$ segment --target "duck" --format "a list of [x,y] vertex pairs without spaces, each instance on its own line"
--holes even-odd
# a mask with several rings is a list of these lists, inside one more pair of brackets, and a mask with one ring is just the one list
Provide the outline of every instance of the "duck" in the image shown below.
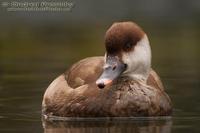
[[142,28],[132,21],[126,21],[124,22],[114,22],[108,29],[105,34],[104,41],[106,51],[104,55],[85,58],[74,64],[65,72],[59,76],[49,85],[44,94],[42,104],[42,114],[48,117],[52,116],[67,117],[143,117],[166,116],[170,116],[172,113],[172,103],[170,98],[166,92],[160,78],[151,66],[151,52],[150,43],[146,33],[142,29]]

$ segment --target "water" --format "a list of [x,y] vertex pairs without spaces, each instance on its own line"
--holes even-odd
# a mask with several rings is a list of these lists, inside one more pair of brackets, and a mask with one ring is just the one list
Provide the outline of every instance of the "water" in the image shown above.
[[[98,119],[75,121],[68,121],[64,122],[56,121],[50,121],[42,122],[41,113],[41,105],[43,93],[52,80],[67,69],[72,63],[88,56],[99,55],[103,55],[104,51],[103,45],[103,36],[106,26],[104,25],[91,27],[89,31],[90,35],[87,28],[75,28],[75,26],[70,28],[48,27],[35,27],[42,30],[40,32],[33,29],[27,29],[24,27],[12,29],[7,28],[5,34],[1,35],[0,58],[0,132],[5,133],[11,132],[30,133],[43,132],[47,133],[58,132],[95,132],[130,133],[134,132],[147,133],[177,133],[200,132],[200,81],[200,56],[199,35],[198,26],[190,25],[177,26],[174,31],[174,27],[170,26],[163,28],[163,26],[153,25],[148,26],[143,24],[144,28],[149,33],[149,37],[152,44],[153,56],[153,60],[152,64],[154,69],[159,73],[165,86],[167,92],[171,98],[174,106],[173,116],[171,118],[147,119],[124,119],[106,120]],[[80,33],[75,35],[69,33],[68,31],[76,33]],[[157,30],[153,29],[158,26]]]
[[65,122],[53,121],[55,122],[50,121],[44,123],[45,131],[45,133],[56,132],[85,132],[83,133],[90,132],[88,133],[95,132],[109,132],[113,133],[136,132],[153,133],[157,132],[164,133],[170,133],[172,123],[171,118],[165,118],[167,117],[163,118],[116,118],[112,118],[112,120],[104,118],[98,119],[97,118],[91,119],[82,119],[78,121],[71,121]]

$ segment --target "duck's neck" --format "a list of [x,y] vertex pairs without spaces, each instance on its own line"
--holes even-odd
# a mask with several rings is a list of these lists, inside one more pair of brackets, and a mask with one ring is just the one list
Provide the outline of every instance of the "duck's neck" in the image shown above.
[[138,74],[132,74],[134,75],[129,75],[129,78],[133,80],[146,83],[147,79],[149,74],[144,75]]

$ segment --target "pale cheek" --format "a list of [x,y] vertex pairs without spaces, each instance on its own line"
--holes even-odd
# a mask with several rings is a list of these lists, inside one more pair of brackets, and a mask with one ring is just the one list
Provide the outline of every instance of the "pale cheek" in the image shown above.
[[132,67],[133,69],[133,58],[128,54],[124,54],[122,57],[124,63],[127,64],[127,70],[125,71],[130,71],[131,69]]
[[107,54],[108,53],[105,53],[104,58],[104,62],[106,62]]
[[127,54],[123,54],[122,57],[123,64],[124,63],[128,65],[129,65],[129,60]]

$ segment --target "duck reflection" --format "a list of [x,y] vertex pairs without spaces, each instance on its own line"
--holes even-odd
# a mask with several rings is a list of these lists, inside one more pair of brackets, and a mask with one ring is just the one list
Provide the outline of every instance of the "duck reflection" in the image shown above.
[[171,132],[172,120],[170,119],[125,119],[119,120],[121,119],[117,119],[115,120],[82,120],[76,121],[78,120],[72,121],[58,121],[50,120],[52,121],[43,120],[44,133],[94,133],[103,133],[101,132],[110,133],[169,133]]

